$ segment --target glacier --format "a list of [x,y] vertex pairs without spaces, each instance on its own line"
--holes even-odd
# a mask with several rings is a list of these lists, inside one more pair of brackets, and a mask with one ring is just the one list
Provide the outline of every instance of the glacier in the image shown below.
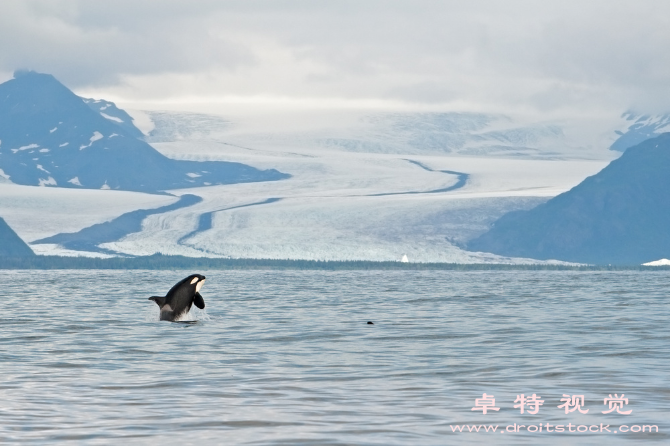
[[[336,147],[282,146],[275,143],[249,148],[250,142],[230,143],[200,131],[196,139],[185,139],[182,133],[174,133],[176,141],[152,143],[164,155],[177,159],[214,161],[223,157],[266,168],[271,166],[291,174],[291,178],[276,182],[213,186],[169,191],[175,195],[193,194],[203,198],[202,202],[178,210],[146,216],[139,230],[116,241],[99,244],[100,250],[126,255],[164,254],[213,257],[332,260],[400,260],[404,254],[414,262],[503,263],[533,262],[527,259],[512,259],[485,253],[471,253],[460,248],[467,240],[484,232],[494,220],[509,210],[530,208],[575,185],[585,177],[598,171],[607,163],[602,160],[578,160],[531,159],[353,152]],[[64,246],[33,244],[37,253],[63,253]],[[445,193],[430,193],[436,190],[446,190],[462,181],[458,173],[469,175],[464,185]],[[202,218],[208,219],[208,225],[202,225]]]
[[[48,187],[49,196],[42,196],[30,187],[0,182],[0,213],[37,254],[88,255],[90,256],[171,254],[199,257],[398,261],[405,255],[413,262],[492,263],[538,263],[533,259],[512,258],[464,250],[466,242],[484,233],[497,218],[510,211],[529,209],[579,184],[583,179],[600,171],[619,154],[609,147],[631,123],[624,117],[605,120],[585,138],[574,123],[525,121],[498,114],[468,113],[322,113],[304,113],[304,119],[280,115],[263,117],[184,110],[123,111],[107,100],[86,100],[91,109],[126,122],[142,122],[142,138],[165,157],[186,161],[230,161],[283,172],[292,175],[280,181],[202,186],[168,190],[169,196],[109,190],[60,190]],[[104,240],[88,250],[43,241],[115,220],[124,214],[151,209],[134,230],[115,240]],[[188,193],[202,198],[197,204],[161,212]],[[26,200],[41,203],[54,217],[48,219],[26,204]],[[185,176],[198,179],[199,171],[187,171]]]

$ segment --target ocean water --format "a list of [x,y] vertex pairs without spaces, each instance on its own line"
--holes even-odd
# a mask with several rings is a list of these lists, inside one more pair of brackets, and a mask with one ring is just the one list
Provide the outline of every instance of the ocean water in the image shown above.
[[[0,317],[0,443],[147,444],[345,445],[556,444],[670,444],[670,272],[479,271],[475,272],[427,271],[255,271],[0,271],[2,313]],[[208,276],[201,293],[207,303],[206,311],[192,310],[190,323],[158,322],[158,307],[146,298],[166,292],[178,280],[196,272]],[[530,404],[523,414],[514,405],[520,395],[531,398],[544,401],[535,415]],[[583,395],[582,411],[564,412],[562,396]],[[485,392],[493,397],[498,411],[472,411]],[[497,426],[496,431],[469,432],[468,425]],[[620,432],[626,430],[656,424],[658,432]],[[610,396],[621,401],[618,414],[604,402]],[[567,432],[584,425],[599,432]],[[556,425],[563,425],[566,432],[556,433]]]

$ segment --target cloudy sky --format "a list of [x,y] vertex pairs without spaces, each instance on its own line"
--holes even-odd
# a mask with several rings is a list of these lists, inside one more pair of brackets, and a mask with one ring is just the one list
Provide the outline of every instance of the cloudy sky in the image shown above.
[[20,68],[52,73],[73,90],[124,101],[223,101],[335,107],[375,107],[405,109],[523,110],[541,114],[634,109],[657,112],[670,110],[670,1],[511,1],[432,1],[358,0],[316,1],[114,0],[3,0],[0,6],[0,80],[10,79],[13,71]]

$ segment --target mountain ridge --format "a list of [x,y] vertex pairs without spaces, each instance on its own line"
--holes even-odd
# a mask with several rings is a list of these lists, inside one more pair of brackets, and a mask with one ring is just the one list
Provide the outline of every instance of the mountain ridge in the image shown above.
[[50,75],[31,72],[16,72],[15,78],[0,85],[0,168],[11,181],[18,184],[76,188],[128,190],[155,193],[167,190],[222,184],[277,180],[291,177],[273,169],[261,170],[241,163],[217,161],[186,161],[167,158],[143,140],[141,132],[133,125],[131,117],[108,101],[85,100],[77,96]]
[[638,264],[670,256],[670,232],[666,229],[670,218],[670,200],[666,197],[670,187],[670,133],[664,133],[626,150],[621,157],[613,161],[597,174],[587,178],[574,188],[530,210],[510,212],[496,221],[490,230],[467,244],[468,250],[490,252],[501,255],[527,257],[541,260],[554,259],[572,262],[600,264]]

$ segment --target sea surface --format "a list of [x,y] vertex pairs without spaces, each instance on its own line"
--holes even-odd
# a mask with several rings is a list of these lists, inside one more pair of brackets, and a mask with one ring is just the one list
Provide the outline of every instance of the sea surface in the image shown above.
[[[479,271],[475,272],[429,271],[32,271],[0,271],[0,443],[307,445],[573,444],[670,444],[670,272]],[[147,297],[166,293],[173,284],[192,273],[203,273],[208,279],[201,292],[207,304],[205,311],[193,309],[186,323],[158,322],[158,307]],[[484,393],[493,397],[498,411],[472,411]],[[563,397],[584,396],[581,408],[565,414]],[[527,404],[523,415],[514,400],[533,398],[543,401],[537,413]],[[659,432],[621,432],[621,424],[629,427],[656,425]],[[467,425],[497,425],[496,432],[469,432]],[[594,427],[598,432],[568,432],[568,425]],[[618,413],[604,402],[610,396],[621,401]],[[565,432],[557,434],[555,425],[564,425]]]

